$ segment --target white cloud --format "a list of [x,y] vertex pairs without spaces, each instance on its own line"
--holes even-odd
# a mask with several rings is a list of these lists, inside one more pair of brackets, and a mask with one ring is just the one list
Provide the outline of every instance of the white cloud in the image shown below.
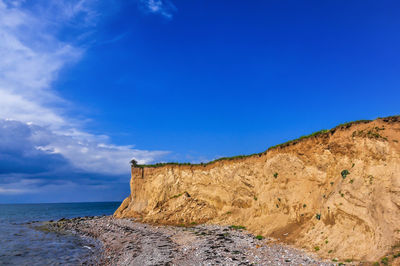
[[142,7],[145,11],[150,13],[162,15],[164,17],[170,19],[173,17],[173,13],[176,12],[176,7],[168,0],[139,0]]
[[1,184],[0,187],[0,195],[16,195],[30,193],[36,193],[37,191],[35,184],[36,186],[36,184],[41,182],[41,180],[23,179],[21,179],[14,183],[5,184]]
[[[70,108],[70,104],[59,96],[52,88],[52,84],[56,79],[61,69],[67,65],[78,61],[85,54],[85,49],[71,42],[57,40],[55,33],[66,25],[74,24],[76,17],[88,30],[96,25],[98,13],[92,8],[94,1],[49,1],[47,6],[40,6],[40,15],[22,7],[25,2],[21,1],[7,2],[0,0],[0,119],[5,119],[19,121],[35,129],[32,138],[43,139],[46,145],[37,145],[36,149],[52,154],[60,154],[74,166],[84,171],[103,174],[119,174],[129,172],[129,159],[134,158],[143,163],[151,162],[167,153],[162,151],[150,151],[134,149],[130,146],[113,145],[107,136],[90,134],[79,129],[82,122],[78,122],[64,113],[65,109]],[[167,15],[163,9],[164,2],[152,0],[150,5],[152,12]],[[11,193],[18,193],[18,189],[0,187],[0,194]]]

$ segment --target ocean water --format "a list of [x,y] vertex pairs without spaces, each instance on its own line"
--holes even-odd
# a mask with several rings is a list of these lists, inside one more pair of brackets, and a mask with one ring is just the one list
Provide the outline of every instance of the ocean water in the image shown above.
[[57,220],[63,218],[68,218],[88,216],[111,215],[119,206],[121,202],[97,202],[95,203],[65,203],[43,204],[0,204],[0,265],[79,265],[91,263],[95,261],[98,255],[98,243],[90,239],[71,234],[63,234],[38,230],[34,227],[40,225],[40,222],[29,223],[33,221],[42,221]]

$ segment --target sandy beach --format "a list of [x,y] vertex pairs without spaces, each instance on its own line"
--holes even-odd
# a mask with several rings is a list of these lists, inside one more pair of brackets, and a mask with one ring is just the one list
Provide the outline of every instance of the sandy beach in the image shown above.
[[52,231],[77,234],[86,237],[93,238],[101,243],[101,252],[99,260],[101,265],[237,265],[332,265],[332,263],[318,259],[317,257],[302,250],[278,243],[272,239],[258,239],[244,230],[225,226],[205,225],[196,225],[189,227],[156,226],[140,223],[132,219],[116,219],[110,216],[75,218],[48,222],[43,226]]

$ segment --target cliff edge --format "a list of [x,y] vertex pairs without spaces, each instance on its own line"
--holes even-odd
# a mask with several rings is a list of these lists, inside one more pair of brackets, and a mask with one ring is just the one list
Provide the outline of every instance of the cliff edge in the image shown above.
[[369,261],[375,261],[386,255],[400,252],[400,116],[396,116],[374,120],[350,123],[272,148],[265,152],[242,158],[219,160],[208,164],[190,165],[164,164],[158,167],[132,165],[131,192],[115,213],[115,217],[135,217],[144,222],[163,224],[176,224],[209,223],[225,225],[242,225],[255,234],[274,237],[282,241],[317,252],[321,257]]

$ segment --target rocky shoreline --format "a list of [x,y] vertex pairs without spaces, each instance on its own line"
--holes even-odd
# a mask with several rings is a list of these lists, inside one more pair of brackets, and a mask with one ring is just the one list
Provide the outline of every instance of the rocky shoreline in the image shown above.
[[132,219],[116,219],[110,216],[95,217],[81,217],[48,222],[41,226],[40,229],[64,233],[75,233],[81,236],[93,238],[99,241],[102,245],[98,263],[102,265],[333,265],[332,262],[324,261],[302,250],[280,244],[272,239],[263,239],[248,233],[242,228],[238,226],[195,225],[188,227],[156,226],[140,223]]

